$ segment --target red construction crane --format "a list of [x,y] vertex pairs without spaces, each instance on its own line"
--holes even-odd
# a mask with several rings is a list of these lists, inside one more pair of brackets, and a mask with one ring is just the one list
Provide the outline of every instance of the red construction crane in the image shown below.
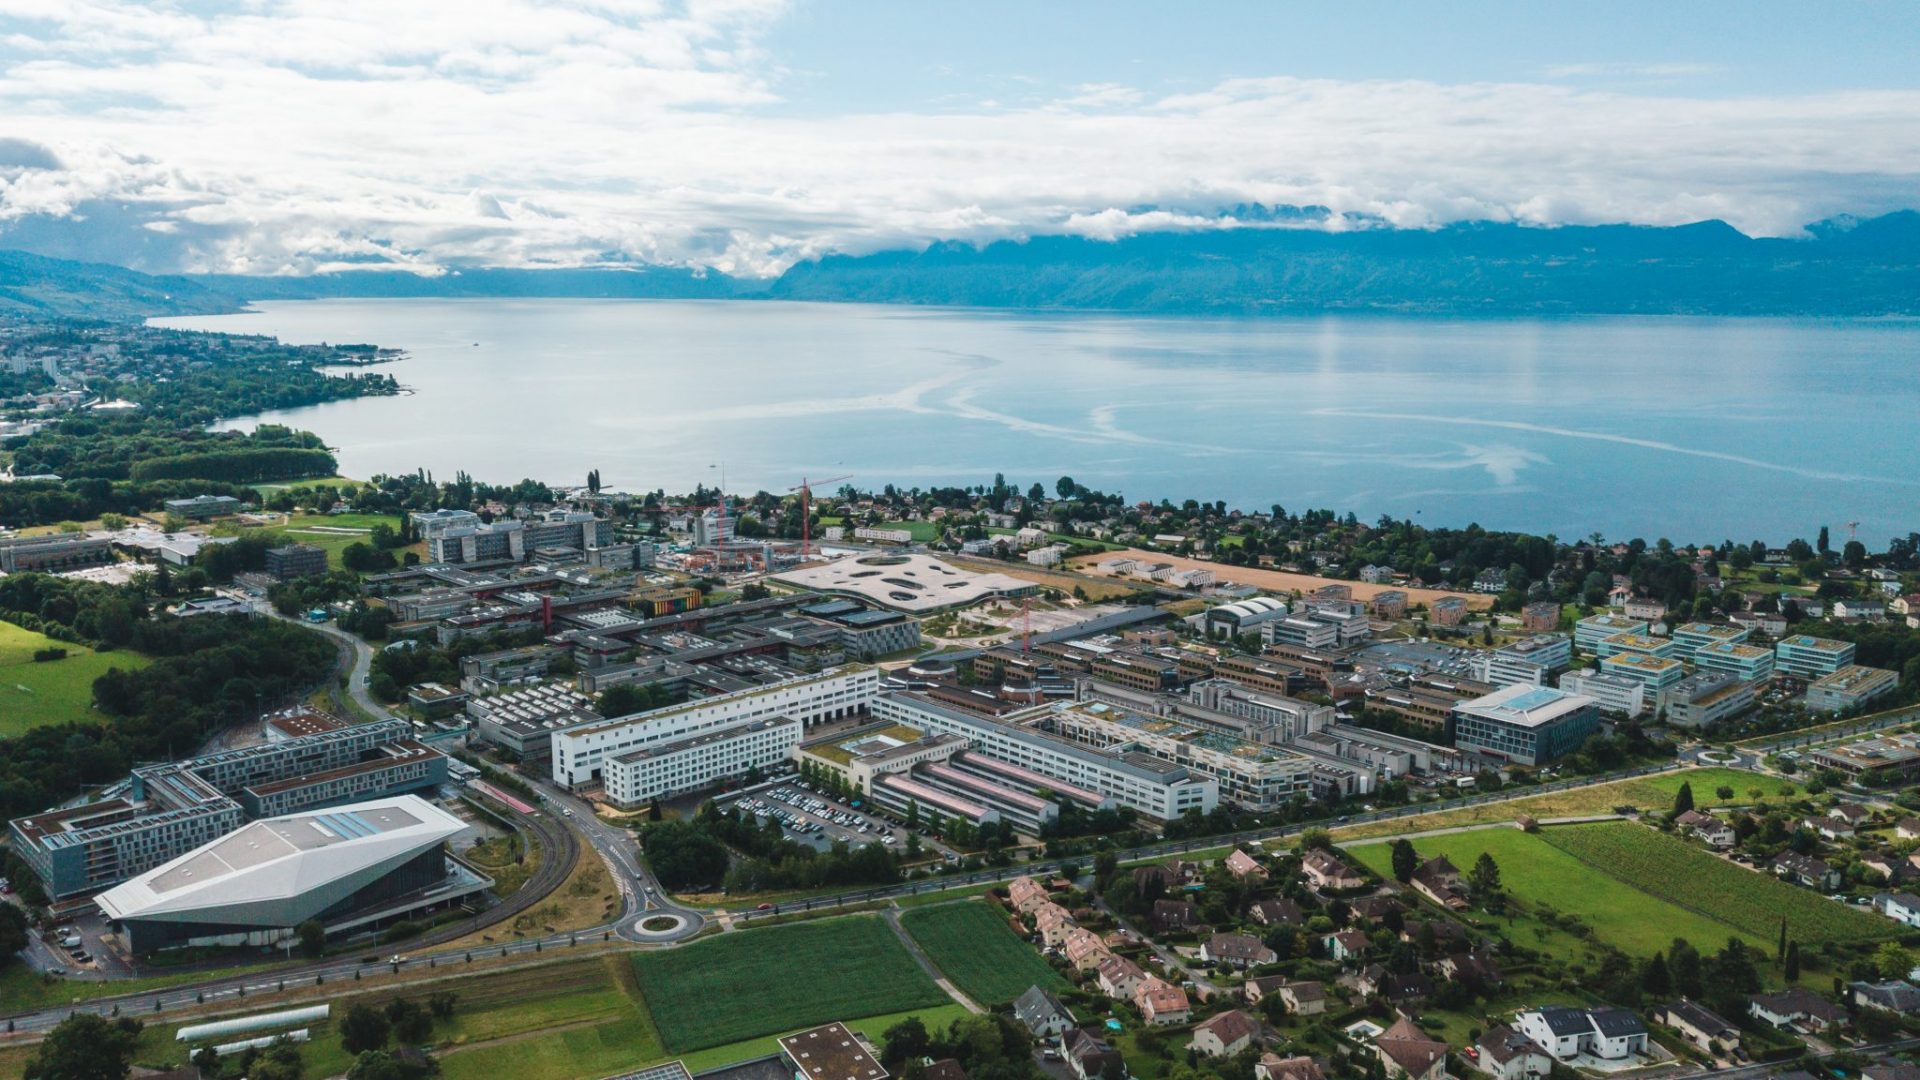
[[797,492],[800,496],[803,531],[803,539],[802,560],[811,556],[810,538],[810,512],[811,486],[815,483],[823,484],[840,482],[852,478],[851,474],[817,481],[812,481],[804,477],[800,485],[789,488],[788,492]]

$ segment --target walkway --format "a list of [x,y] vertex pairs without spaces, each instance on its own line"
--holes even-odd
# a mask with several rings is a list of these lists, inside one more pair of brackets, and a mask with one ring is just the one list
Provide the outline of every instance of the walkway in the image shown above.
[[983,1014],[987,1011],[958,989],[931,960],[906,930],[899,920],[900,910],[897,905],[889,905],[882,913],[885,920],[896,936],[922,969],[949,997],[972,1013]]

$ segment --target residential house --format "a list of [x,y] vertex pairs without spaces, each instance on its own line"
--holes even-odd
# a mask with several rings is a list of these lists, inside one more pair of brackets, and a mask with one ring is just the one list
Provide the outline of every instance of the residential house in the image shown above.
[[1479,1067],[1499,1080],[1531,1080],[1548,1075],[1552,1067],[1552,1058],[1528,1036],[1505,1024],[1496,1024],[1487,1030],[1478,1041]]
[[1304,913],[1297,903],[1287,898],[1257,900],[1249,905],[1248,913],[1253,922],[1266,926],[1301,926],[1304,922]]
[[1713,847],[1724,849],[1732,847],[1737,841],[1736,832],[1730,824],[1708,813],[1690,809],[1674,818],[1675,824]]
[[1139,984],[1147,978],[1146,973],[1130,959],[1118,956],[1110,956],[1097,966],[1097,981],[1101,991],[1109,997],[1118,1000],[1131,1000]]
[[1920,926],[1920,898],[1909,892],[1878,893],[1873,897],[1872,906],[1882,914],[1889,918],[1908,926]]
[[1051,948],[1059,948],[1072,930],[1079,928],[1067,910],[1057,904],[1048,902],[1036,910],[1033,919],[1034,930],[1040,935],[1045,946]]
[[1901,817],[1895,824],[1895,834],[1898,839],[1920,839],[1920,818],[1910,817]]
[[1893,1062],[1867,1066],[1860,1072],[1864,1080],[1920,1080],[1920,1066],[1899,1063],[1897,1059]]
[[1841,871],[1820,858],[1789,851],[1785,851],[1776,856],[1771,862],[1771,869],[1781,878],[1807,887],[1827,891],[1838,887],[1841,881]]
[[1460,884],[1460,873],[1443,854],[1428,860],[1415,869],[1409,883],[1413,889],[1433,902],[1450,910],[1461,911],[1471,906]]
[[1853,803],[1840,803],[1828,810],[1827,816],[1845,822],[1856,829],[1870,823],[1874,815],[1869,808]]
[[1344,964],[1352,963],[1364,958],[1370,950],[1370,941],[1366,934],[1357,930],[1345,930],[1326,935],[1323,941],[1330,958],[1337,962]]
[[1805,818],[1801,820],[1798,827],[1812,832],[1829,841],[1834,841],[1852,839],[1855,834],[1854,826],[1843,819],[1825,816],[1811,818]]
[[1749,1000],[1749,1015],[1777,1029],[1792,1029],[1803,1034],[1817,1034],[1845,1022],[1847,1017],[1844,1009],[1808,990],[1798,987],[1782,991],[1751,996]]
[[1161,899],[1155,901],[1150,916],[1150,922],[1156,932],[1163,934],[1189,930],[1201,924],[1198,907],[1190,902]]
[[1275,1054],[1267,1053],[1261,1056],[1255,1066],[1255,1080],[1325,1080],[1325,1076],[1318,1063],[1312,1057],[1302,1056],[1282,1058]]
[[1188,1050],[1211,1057],[1230,1057],[1252,1045],[1259,1033],[1259,1025],[1244,1011],[1233,1009],[1216,1015],[1194,1026],[1193,1037],[1188,1044]]
[[1097,934],[1077,927],[1069,933],[1062,946],[1062,954],[1072,966],[1081,971],[1093,970],[1112,953]]
[[1920,989],[1903,980],[1889,980],[1873,983],[1858,981],[1849,984],[1849,992],[1855,1004],[1865,1007],[1873,1007],[1907,1016],[1920,1015]]
[[1250,935],[1219,933],[1211,936],[1201,946],[1199,955],[1203,962],[1218,964],[1243,970],[1252,966],[1274,963],[1278,960],[1277,954],[1257,938]]
[[1375,1039],[1375,1050],[1389,1078],[1405,1077],[1409,1080],[1442,1080],[1446,1075],[1445,1069],[1448,1045],[1429,1036],[1405,1017],[1401,1018]]
[[1464,952],[1450,954],[1437,961],[1434,966],[1436,973],[1451,981],[1484,991],[1498,990],[1504,983],[1503,973],[1489,956],[1476,953]]
[[1401,940],[1419,943],[1430,933],[1436,945],[1447,951],[1471,951],[1468,931],[1460,923],[1446,919],[1425,920],[1411,919],[1404,923],[1400,936]]
[[1432,980],[1421,972],[1400,973],[1390,972],[1378,980],[1378,993],[1404,1012],[1431,997],[1434,990]]
[[1068,1066],[1078,1080],[1098,1080],[1116,1069],[1123,1078],[1126,1074],[1123,1057],[1092,1030],[1076,1027],[1062,1037],[1062,1050]]
[[1030,988],[1013,1004],[1014,1017],[1037,1038],[1045,1039],[1060,1035],[1074,1027],[1074,1019],[1070,1011],[1054,994],[1036,985]]
[[1907,858],[1890,851],[1875,851],[1861,856],[1859,862],[1863,868],[1879,874],[1887,885],[1901,885],[1920,878],[1920,868],[1916,868]]
[[1391,912],[1398,912],[1404,914],[1407,909],[1396,897],[1386,893],[1377,893],[1373,895],[1352,899],[1349,903],[1351,917],[1371,925],[1377,923]]
[[1340,890],[1358,888],[1368,883],[1365,876],[1330,853],[1317,849],[1306,855],[1302,861],[1302,871],[1307,881],[1317,889]]
[[1323,983],[1315,981],[1289,982],[1278,991],[1291,1014],[1306,1016],[1323,1014],[1326,1010],[1328,995]]
[[1641,1020],[1628,1010],[1616,1008],[1581,1009],[1563,1006],[1547,1006],[1519,1013],[1515,1025],[1557,1061],[1567,1062],[1584,1055],[1610,1060],[1617,1060],[1647,1053],[1648,1030]]
[[968,1075],[963,1067],[956,1059],[946,1058],[927,1065],[924,1071],[924,1080],[968,1080]]
[[1287,984],[1287,978],[1282,976],[1249,977],[1241,986],[1242,996],[1248,1004],[1257,1005],[1270,994],[1274,994]]
[[1268,876],[1266,871],[1257,860],[1242,850],[1236,849],[1224,861],[1225,868],[1236,878],[1264,881]]
[[1655,1009],[1652,1014],[1653,1020],[1673,1030],[1705,1053],[1716,1055],[1730,1054],[1740,1046],[1741,1033],[1737,1026],[1698,1003],[1683,998]]
[[1029,877],[1021,876],[1013,879],[1008,885],[1009,901],[1012,907],[1022,915],[1030,915],[1035,909],[1050,902],[1050,898],[1043,887]]
[[1148,1024],[1167,1025],[1185,1023],[1192,1013],[1187,994],[1182,988],[1159,978],[1150,976],[1137,986],[1134,997],[1134,1004]]
[[1361,997],[1371,997],[1380,993],[1389,974],[1388,970],[1383,964],[1373,963],[1362,968],[1352,981],[1353,987]]

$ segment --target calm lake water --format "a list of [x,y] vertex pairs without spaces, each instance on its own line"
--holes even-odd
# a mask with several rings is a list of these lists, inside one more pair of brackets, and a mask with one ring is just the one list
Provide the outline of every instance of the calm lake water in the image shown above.
[[461,468],[482,479],[579,482],[595,467],[610,487],[680,491],[725,472],[730,491],[783,490],[803,478],[851,474],[861,486],[990,483],[996,470],[1023,485],[1065,476],[1136,499],[1224,499],[1231,507],[1329,507],[1370,519],[1384,512],[1439,524],[1698,541],[1809,538],[1826,522],[1839,542],[1851,520],[1871,546],[1920,526],[1920,322],[1630,318],[1465,320],[1408,318],[1162,319],[755,302],[348,300],[264,303],[246,314],[161,320],[167,326],[404,347],[410,358],[386,368],[414,394],[325,405],[247,418],[311,428],[337,448],[342,472],[360,477],[424,467],[445,478]]

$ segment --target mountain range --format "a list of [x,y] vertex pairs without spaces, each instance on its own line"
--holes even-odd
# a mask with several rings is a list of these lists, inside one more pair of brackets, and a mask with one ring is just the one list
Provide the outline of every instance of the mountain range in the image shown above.
[[796,264],[770,283],[678,268],[470,269],[427,277],[401,271],[371,270],[308,276],[149,275],[118,267],[0,250],[0,311],[109,320],[239,310],[247,301],[339,297],[493,297],[732,298],[1225,315],[1379,312],[1450,314],[1650,314],[1854,316],[1920,315],[1920,212],[1904,211],[1870,219],[1835,218],[1809,226],[1805,239],[1752,238],[1717,220],[1675,227],[1613,225],[1541,227],[1479,222],[1418,231],[1365,225],[1338,231],[1296,225],[1312,217],[1271,211],[1237,227],[1141,234],[1113,241],[1054,235],[977,246],[943,241],[921,250],[828,256]]

